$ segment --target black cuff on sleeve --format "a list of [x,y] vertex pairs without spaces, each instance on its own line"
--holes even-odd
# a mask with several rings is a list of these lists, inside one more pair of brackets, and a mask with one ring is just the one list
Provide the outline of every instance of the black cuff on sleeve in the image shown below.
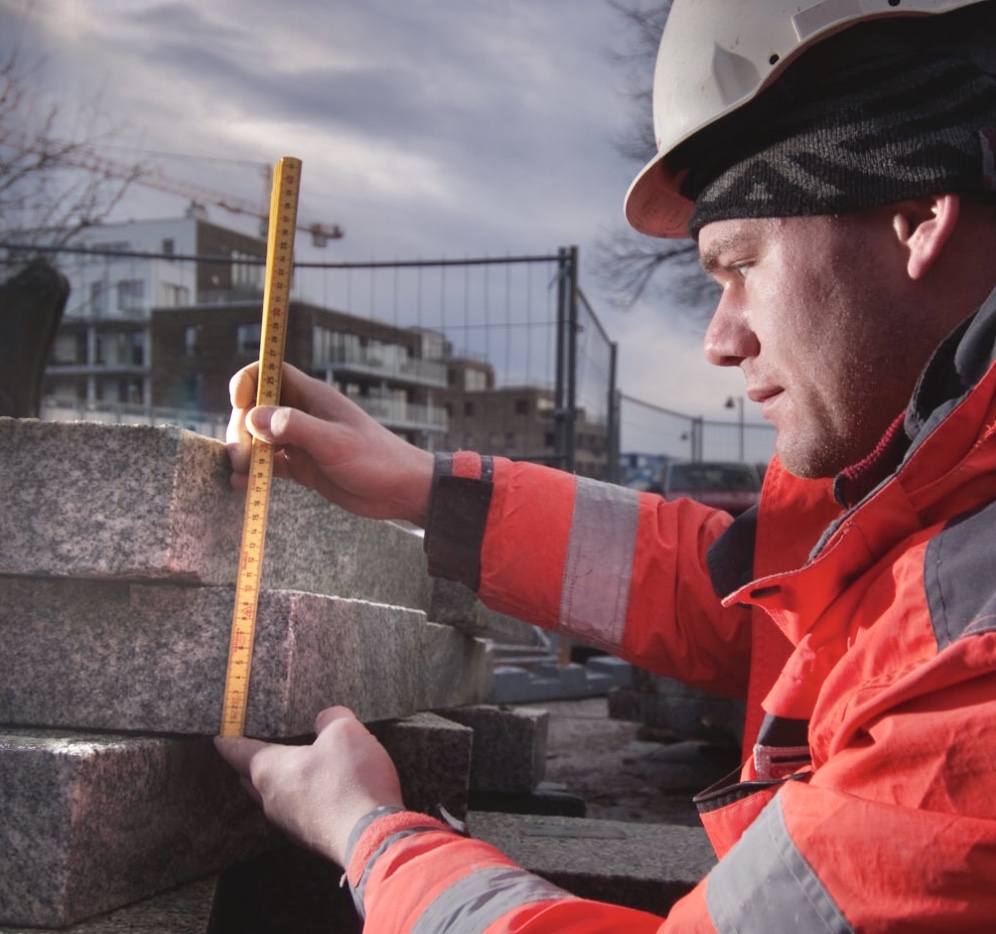
[[442,457],[437,463],[437,471],[430,500],[424,545],[428,560],[429,574],[462,583],[476,592],[480,584],[480,553],[493,490],[493,482],[448,475],[443,472],[449,464]]

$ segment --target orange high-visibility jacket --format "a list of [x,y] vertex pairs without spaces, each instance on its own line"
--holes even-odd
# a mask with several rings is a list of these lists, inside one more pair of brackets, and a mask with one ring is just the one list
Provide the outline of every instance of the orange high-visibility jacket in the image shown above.
[[365,904],[368,934],[411,932],[721,932],[996,932],[996,331],[996,292],[980,312],[951,336],[928,365],[908,409],[868,459],[830,482],[801,481],[771,464],[758,511],[735,520],[690,501],[670,501],[532,465],[462,453],[440,459],[426,543],[433,572],[462,579],[496,609],[595,643],[639,666],[748,701],[745,763],[738,773],[698,797],[699,808],[720,860],[710,874],[664,918],[574,897],[517,867],[487,844],[460,836],[422,814],[388,813],[357,828],[348,868],[349,881]]

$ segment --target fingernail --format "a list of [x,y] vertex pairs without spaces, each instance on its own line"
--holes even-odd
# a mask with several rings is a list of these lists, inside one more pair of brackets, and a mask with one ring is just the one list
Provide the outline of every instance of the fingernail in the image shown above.
[[275,408],[272,406],[262,406],[254,408],[250,411],[249,416],[252,432],[258,436],[264,436],[264,440],[269,437],[270,433],[272,419]]

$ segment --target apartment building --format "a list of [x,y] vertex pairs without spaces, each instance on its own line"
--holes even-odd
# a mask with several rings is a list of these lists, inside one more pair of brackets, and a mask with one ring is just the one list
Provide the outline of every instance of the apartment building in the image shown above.
[[[171,421],[218,436],[229,410],[228,381],[237,368],[258,359],[266,241],[212,224],[195,209],[182,218],[103,225],[81,234],[71,245],[80,251],[61,254],[57,263],[72,285],[70,297],[46,370],[43,409],[52,417]],[[445,334],[430,329],[401,327],[293,298],[289,315],[285,360],[314,376],[336,386],[392,431],[428,450],[474,449],[559,466],[553,389],[534,386],[497,387],[494,368],[487,360],[455,357]],[[575,418],[575,470],[599,478],[607,473],[606,425],[587,424],[583,410]]]
[[[561,466],[558,456],[555,394],[553,389],[527,385],[499,387],[481,371],[476,361],[463,360],[449,363],[449,385],[442,397],[449,427],[442,443],[447,450],[465,449],[482,451],[551,466]],[[590,423],[581,409],[575,416],[575,473],[596,478],[606,478],[608,463],[607,425]]]
[[[293,300],[287,318],[285,361],[337,387],[387,427],[413,443],[429,450],[438,450],[447,430],[446,412],[438,396],[447,386],[447,364],[451,347],[440,333],[418,328],[402,328]],[[258,301],[153,309],[151,331],[155,354],[152,369],[152,405],[163,408],[221,412],[229,410],[228,379],[239,368],[260,358],[261,308]]]
[[43,390],[45,397],[56,405],[96,404],[152,406],[152,308],[212,303],[261,295],[265,241],[212,224],[194,209],[182,218],[101,225],[82,232],[69,244],[74,249],[93,252],[65,252],[58,257],[58,266],[70,283],[70,295],[52,351]]

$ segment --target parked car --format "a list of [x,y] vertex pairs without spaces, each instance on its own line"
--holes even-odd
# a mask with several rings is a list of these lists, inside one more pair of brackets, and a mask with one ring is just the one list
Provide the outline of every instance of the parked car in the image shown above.
[[673,462],[668,465],[665,475],[663,493],[666,499],[690,498],[716,508],[722,509],[736,516],[757,503],[760,495],[761,479],[757,468],[751,463],[703,461],[699,462]]

